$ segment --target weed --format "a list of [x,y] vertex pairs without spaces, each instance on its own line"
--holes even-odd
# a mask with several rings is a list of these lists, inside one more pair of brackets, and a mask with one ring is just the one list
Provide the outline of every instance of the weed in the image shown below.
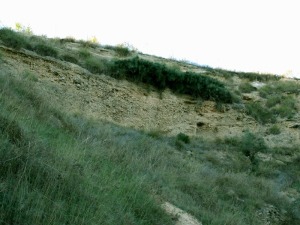
[[274,125],[272,126],[267,130],[267,134],[277,135],[281,133],[280,127],[278,125]]

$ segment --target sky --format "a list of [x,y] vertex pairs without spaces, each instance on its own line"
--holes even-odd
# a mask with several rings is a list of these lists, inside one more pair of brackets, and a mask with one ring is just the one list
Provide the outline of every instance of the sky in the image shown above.
[[238,71],[268,73],[291,76],[300,78],[300,34],[299,25],[300,21],[299,0],[150,0],[36,0],[5,0],[0,5],[0,25],[14,28],[17,22],[30,27],[35,34],[51,37],[64,37],[71,36],[77,39],[89,39],[95,36],[101,45],[113,45],[128,43],[144,53],[181,60],[186,60],[202,65]]

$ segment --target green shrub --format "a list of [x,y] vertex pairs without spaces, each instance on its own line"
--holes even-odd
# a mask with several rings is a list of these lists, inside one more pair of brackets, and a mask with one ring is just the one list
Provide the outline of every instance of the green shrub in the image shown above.
[[269,95],[267,99],[266,106],[269,108],[276,106],[277,104],[281,104],[283,100],[283,98],[284,98],[282,94],[277,94],[273,95]]
[[240,148],[244,155],[248,157],[252,163],[255,163],[255,156],[257,152],[264,152],[268,149],[263,138],[250,132],[246,132],[242,138],[241,141]]
[[183,133],[179,133],[176,137],[177,140],[182,142],[186,144],[189,144],[190,143],[190,139],[189,136]]
[[92,57],[92,56],[86,59],[84,63],[84,67],[88,69],[90,72],[100,74],[106,72],[108,68],[108,62],[102,59],[96,57]]
[[81,48],[78,52],[80,58],[85,59],[86,59],[91,56],[91,53],[85,48]]
[[35,52],[43,56],[57,57],[58,55],[58,51],[53,47],[49,45],[41,43],[38,44],[33,47],[33,48]]
[[236,76],[240,77],[242,79],[247,79],[250,81],[259,81],[263,82],[264,81],[276,81],[282,79],[280,78],[282,77],[271,74],[262,74],[250,72],[242,72],[230,71],[217,68],[213,68],[206,66],[202,66],[202,67],[206,72],[207,73],[212,75],[217,76],[225,77],[227,79]]
[[267,134],[270,134],[277,135],[281,133],[280,127],[278,125],[274,125],[272,126],[267,130]]
[[112,76],[119,79],[125,78],[131,81],[144,83],[152,85],[160,90],[164,90],[166,88],[170,88],[174,92],[181,94],[186,94],[190,95],[194,97],[200,97],[208,101],[208,99],[222,102],[227,103],[232,103],[232,95],[225,87],[222,83],[215,79],[208,77],[204,75],[198,74],[191,72],[182,72],[178,70],[170,68],[163,64],[152,62],[145,60],[141,59],[138,57],[134,57],[134,58],[122,60],[116,60],[112,66],[111,69]]
[[272,111],[268,108],[264,107],[261,103],[257,102],[252,102],[247,104],[246,105],[246,113],[251,116],[257,121],[262,124],[270,123],[274,123],[276,121],[276,117]]
[[61,58],[62,60],[76,64],[78,63],[77,57],[76,59],[74,56],[73,56],[69,54],[65,54],[61,56]]
[[292,98],[288,98],[279,105],[275,107],[271,108],[271,110],[274,114],[279,116],[283,118],[286,118],[291,119],[297,112],[296,104],[296,100]]
[[6,28],[2,28],[1,30],[0,28],[0,38],[3,43],[8,47],[10,47],[18,50],[22,48],[24,48],[28,46],[28,43],[25,37],[22,35],[10,29]]
[[119,46],[114,47],[114,51],[116,52],[118,56],[123,57],[125,57],[131,55],[131,51],[129,50],[130,49],[122,45],[117,45]]
[[90,41],[79,40],[78,42],[80,43],[82,47],[87,48],[95,48],[99,46],[99,44],[95,43],[94,43]]
[[240,85],[239,86],[239,90],[244,93],[248,93],[252,92],[256,90],[256,88],[251,85],[251,84],[247,82],[248,83],[243,83]]
[[259,91],[260,96],[266,98],[271,95],[275,95],[287,93],[285,94],[300,94],[300,86],[299,82],[291,81],[275,81],[261,88]]
[[76,43],[76,41],[74,37],[67,37],[65,38],[60,39],[58,40],[62,43]]
[[297,113],[296,100],[293,96],[286,95],[281,93],[277,94],[270,94],[267,98],[266,106],[268,107],[268,108],[274,115],[279,116],[283,118],[291,118]]

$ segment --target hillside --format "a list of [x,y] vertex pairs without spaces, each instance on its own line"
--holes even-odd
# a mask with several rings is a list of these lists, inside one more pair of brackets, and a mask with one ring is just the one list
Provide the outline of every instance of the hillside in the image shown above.
[[300,224],[300,172],[299,167],[300,147],[300,81],[267,74],[244,73],[221,70],[142,54],[122,46],[104,46],[72,39],[49,39],[0,29],[0,131],[1,149],[0,218],[1,224],[199,224],[251,224]]

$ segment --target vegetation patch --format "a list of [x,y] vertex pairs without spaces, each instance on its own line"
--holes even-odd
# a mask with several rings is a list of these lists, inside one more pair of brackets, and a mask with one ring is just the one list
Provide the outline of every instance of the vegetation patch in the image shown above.
[[40,43],[41,44],[38,44],[33,47],[34,51],[43,56],[57,57],[58,55],[58,51],[53,47],[49,45]]
[[135,82],[140,82],[152,85],[160,90],[167,88],[169,88],[176,93],[187,94],[196,97],[200,97],[206,100],[213,100],[228,103],[232,103],[232,97],[230,93],[223,84],[215,79],[208,77],[204,75],[198,74],[191,72],[182,72],[178,70],[174,69],[168,67],[163,64],[152,62],[146,60],[140,59],[138,56],[133,58],[124,60],[116,60],[112,66],[110,70],[113,77],[120,79],[124,78]]
[[91,72],[94,73],[100,74],[108,71],[109,65],[108,61],[95,57],[91,57],[93,56],[86,58],[83,64],[83,66]]
[[8,47],[15,48],[13,49],[19,50],[19,49],[28,47],[28,43],[25,37],[22,35],[18,33],[13,31],[13,30],[7,28],[4,28],[0,29],[0,40]]
[[244,82],[246,83],[241,83],[243,84],[239,85],[239,90],[243,93],[249,93],[257,90],[256,89],[256,88],[252,86],[249,82]]
[[114,51],[116,52],[118,56],[123,57],[130,56],[131,54],[131,52],[128,47],[127,47],[123,45],[116,45],[118,46],[114,47]]
[[276,121],[276,117],[270,109],[262,105],[261,103],[257,102],[253,102],[246,104],[246,113],[251,116],[257,121],[262,124],[271,123],[277,122]]
[[61,57],[62,60],[76,64],[78,63],[78,59],[75,57],[69,54],[63,54]]
[[260,96],[265,98],[271,95],[278,94],[294,94],[299,95],[300,93],[300,84],[299,82],[291,81],[275,81],[277,82],[272,82],[269,84],[262,87],[259,91]]
[[80,50],[78,52],[79,57],[83,59],[86,59],[91,56],[91,54],[88,50],[87,48],[80,48]]
[[279,126],[278,125],[274,125],[272,126],[267,130],[267,134],[277,135],[281,133],[281,130]]
[[202,65],[202,68],[206,70],[208,74],[215,76],[220,76],[228,79],[233,77],[236,76],[242,79],[247,79],[250,81],[258,81],[262,82],[273,81],[277,81],[281,79],[281,77],[273,74],[262,74],[251,72],[244,72],[230,71],[217,68],[212,68],[207,66],[203,67]]

